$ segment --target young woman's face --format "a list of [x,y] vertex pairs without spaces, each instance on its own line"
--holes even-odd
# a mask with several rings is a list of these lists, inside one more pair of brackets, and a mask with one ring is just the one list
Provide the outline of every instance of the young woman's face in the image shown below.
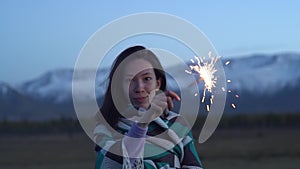
[[124,74],[125,72],[124,81],[124,89],[126,94],[128,93],[131,104],[136,107],[141,107],[147,109],[150,105],[152,99],[155,95],[155,90],[160,88],[161,83],[161,79],[157,79],[152,65],[151,64],[151,63],[143,59],[138,59],[132,61],[128,63],[125,67]]

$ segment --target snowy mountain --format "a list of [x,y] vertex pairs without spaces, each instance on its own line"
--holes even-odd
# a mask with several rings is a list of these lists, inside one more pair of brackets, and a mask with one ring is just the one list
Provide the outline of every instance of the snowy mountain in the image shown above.
[[[58,70],[50,71],[33,80],[26,82],[16,87],[19,92],[23,94],[38,100],[43,100],[54,103],[68,103],[72,101],[72,87],[73,69],[60,69]],[[75,83],[80,83],[81,88],[76,90],[81,90],[82,95],[82,99],[88,99],[92,96],[87,95],[86,91],[84,87],[86,82],[92,79],[90,75],[93,70],[82,70],[80,74],[79,78],[75,79]],[[105,81],[102,69],[101,72],[98,72],[95,84],[101,84]],[[96,92],[99,98],[103,93],[102,86],[96,85]]]
[[70,93],[72,78],[72,70],[54,70],[56,71],[48,72],[37,78],[27,82],[18,87],[18,90],[25,95],[27,95],[35,99],[57,102],[70,99]]
[[243,57],[234,59],[231,59],[231,64],[225,67],[227,79],[231,79],[233,82],[231,86],[234,90],[252,92],[263,94],[272,94],[280,89],[287,88],[295,88],[299,85],[300,73],[300,54],[278,54],[269,56],[265,55],[255,55],[247,57]]
[[[252,56],[230,59],[231,63],[227,66],[225,68],[227,79],[231,79],[233,81],[227,85],[229,89],[240,95],[239,99],[234,99],[231,93],[227,95],[228,102],[236,102],[239,107],[238,112],[276,113],[285,112],[300,112],[299,100],[300,98],[300,54],[284,53],[283,54],[265,55],[252,55]],[[227,111],[231,111],[228,108]]]
[[[225,109],[225,114],[254,113],[300,113],[300,54],[292,53],[280,53],[282,54],[266,55],[258,54],[254,55],[227,59],[222,60],[224,63],[229,60],[231,64],[227,65],[223,64],[226,78],[232,80],[227,85],[227,89],[231,91],[227,96],[227,103]],[[19,119],[41,120],[66,117],[76,117],[72,102],[72,89],[73,69],[60,69],[45,73],[35,79],[28,81],[18,86],[13,87],[5,83],[0,83],[0,119],[18,120]],[[91,94],[95,94],[99,101],[104,94],[107,84],[108,68],[104,68],[97,72],[95,83],[96,88],[94,93],[88,93],[85,84],[94,79],[91,75],[91,70],[85,70],[81,71],[75,82],[80,83],[82,87],[78,89],[83,101],[92,98]],[[177,83],[170,78],[168,86],[172,89],[176,90]],[[171,71],[179,71],[178,67],[170,68]],[[231,103],[235,104],[237,108],[233,110]],[[234,97],[238,94],[239,98]]]

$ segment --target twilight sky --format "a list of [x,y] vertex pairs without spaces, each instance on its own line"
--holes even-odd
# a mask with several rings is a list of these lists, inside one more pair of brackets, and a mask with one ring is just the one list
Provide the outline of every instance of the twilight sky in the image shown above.
[[222,1],[211,0],[206,2],[195,0],[191,1],[169,0],[154,0],[148,1],[142,0],[136,1],[132,0],[124,1],[111,0],[104,2],[97,1],[45,0],[41,1],[35,0],[2,0],[0,3],[0,49],[1,53],[0,62],[0,81],[6,82],[10,84],[17,84],[37,77],[47,71],[59,68],[73,68],[80,50],[91,35],[103,26],[114,20],[126,15],[143,12],[161,12],[171,14],[177,16],[186,20],[198,27],[208,38],[222,57],[235,57],[248,54],[261,53],[290,52],[300,52],[300,19],[299,21],[300,13],[299,9],[300,5],[300,1],[294,0],[281,0],[276,1],[268,0],[261,1],[255,0],[245,2],[236,0]]

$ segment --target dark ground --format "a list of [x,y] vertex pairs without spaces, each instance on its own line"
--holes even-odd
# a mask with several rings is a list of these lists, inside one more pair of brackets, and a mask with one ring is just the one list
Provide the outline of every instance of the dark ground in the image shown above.
[[[300,135],[299,128],[284,127],[276,128],[259,128],[221,128],[216,130],[212,137],[208,139],[205,143],[201,144],[195,143],[205,169],[246,169],[250,168],[261,169],[298,169],[300,164]],[[52,133],[44,134],[40,133],[32,134],[4,134],[0,135],[0,169],[88,169],[94,167],[96,155],[93,149],[93,143],[87,135],[81,131],[69,133]]]

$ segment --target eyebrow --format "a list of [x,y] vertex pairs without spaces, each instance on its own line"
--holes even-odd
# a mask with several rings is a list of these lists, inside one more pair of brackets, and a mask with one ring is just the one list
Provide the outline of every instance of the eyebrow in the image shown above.
[[[130,78],[131,78],[135,76],[136,75],[131,74],[127,74],[127,75],[124,76]],[[151,74],[151,72],[147,72],[149,71],[146,72],[142,74],[141,75],[141,76],[145,76],[146,75]]]

